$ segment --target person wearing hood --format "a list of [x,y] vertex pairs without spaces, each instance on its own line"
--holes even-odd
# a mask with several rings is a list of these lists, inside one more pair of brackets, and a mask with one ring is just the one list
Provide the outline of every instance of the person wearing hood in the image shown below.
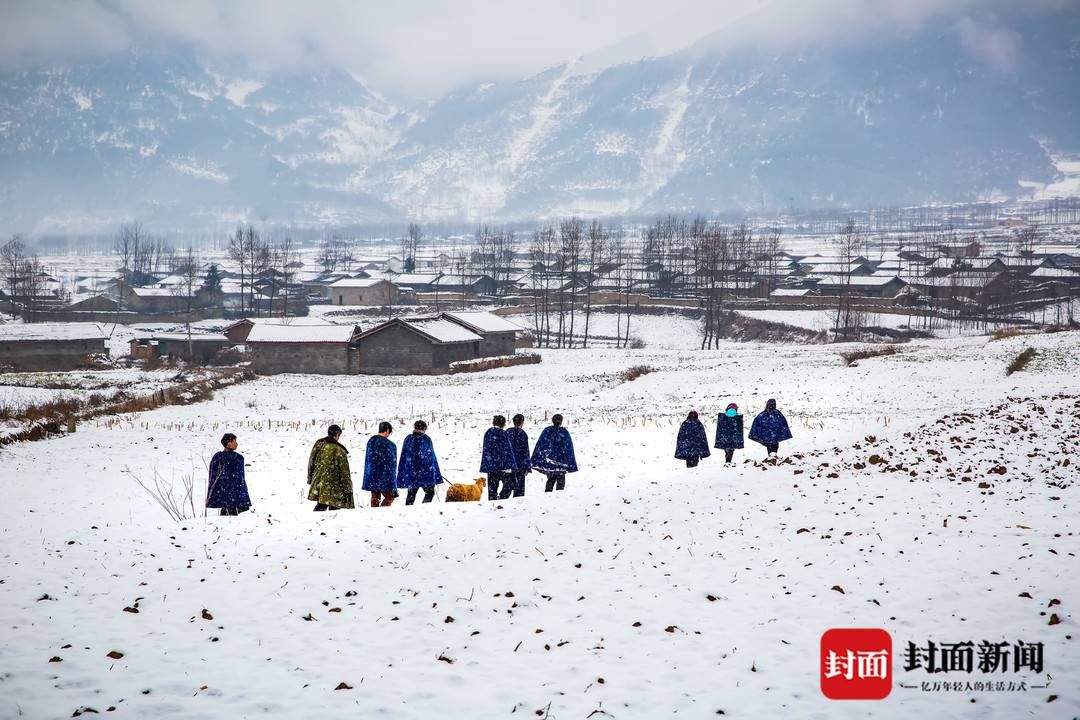
[[370,507],[383,507],[391,505],[396,496],[397,480],[396,474],[397,464],[397,447],[389,438],[393,428],[389,422],[383,421],[379,423],[378,434],[371,436],[366,446],[364,476],[362,489],[371,493]]
[[791,439],[792,437],[787,420],[777,408],[775,399],[768,399],[765,410],[756,416],[752,424],[748,438],[765,446],[768,456],[777,454],[780,442]]
[[328,428],[327,435],[316,442],[309,456],[307,479],[309,486],[308,500],[316,502],[314,511],[323,511],[355,508],[355,503],[347,450],[339,441],[342,431],[335,423]]
[[414,424],[414,431],[404,439],[397,472],[397,489],[407,489],[405,505],[413,505],[418,491],[422,487],[425,493],[422,503],[431,503],[435,493],[435,485],[442,483],[442,477],[431,438],[426,434],[427,424],[422,420],[417,420]]
[[[516,465],[516,469],[513,474],[513,482],[512,497],[523,497],[525,493],[525,479],[527,474],[531,472],[530,454],[527,434],[523,429],[525,418],[520,412],[512,417],[513,427],[505,431],[512,448]],[[499,499],[504,499],[510,495],[504,490]]]
[[743,415],[739,413],[737,404],[731,403],[718,417],[714,447],[725,451],[725,464],[731,463],[735,449],[744,449],[744,434]]
[[232,433],[225,433],[220,441],[224,449],[216,453],[210,461],[206,507],[220,509],[221,516],[235,516],[250,509],[251,503],[245,479],[244,457],[236,451],[238,444],[236,435]]
[[567,473],[577,472],[578,469],[572,439],[568,430],[562,426],[564,417],[560,414],[556,414],[551,417],[552,424],[543,430],[534,447],[531,459],[532,468],[547,476],[544,492],[561,491],[565,489],[565,477]]
[[[518,469],[513,450],[505,428],[506,420],[501,414],[493,417],[492,426],[484,434],[480,471],[487,474],[488,501],[492,501],[507,497],[512,490],[513,474]],[[500,495],[500,484],[507,495]]]
[[704,426],[701,422],[697,411],[691,410],[679,428],[676,445],[675,458],[685,460],[687,468],[697,467],[700,459],[710,455],[706,432]]

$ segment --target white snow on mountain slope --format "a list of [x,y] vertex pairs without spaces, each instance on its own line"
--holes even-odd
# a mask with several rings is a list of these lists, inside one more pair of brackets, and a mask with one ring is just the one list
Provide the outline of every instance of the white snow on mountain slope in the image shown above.
[[[836,346],[726,345],[713,352],[671,349],[543,351],[543,364],[470,375],[433,377],[277,376],[223,391],[211,402],[82,424],[72,436],[0,449],[0,483],[8,500],[0,511],[1,715],[64,717],[83,707],[168,718],[258,715],[413,718],[450,713],[482,718],[550,711],[549,717],[715,717],[931,717],[1076,715],[1080,652],[1076,632],[1075,470],[1068,465],[1080,436],[1080,353],[1077,332],[987,342],[983,337],[909,343],[899,355],[843,367]],[[364,440],[381,418],[393,421],[398,444],[414,417],[425,417],[445,474],[457,482],[475,477],[481,437],[493,414],[524,411],[533,441],[551,411],[565,413],[581,467],[561,494],[545,494],[532,474],[525,499],[472,505],[420,505],[314,514],[303,497],[307,450],[331,420],[343,425],[359,501]],[[928,693],[897,688],[881,703],[830,703],[818,690],[818,638],[829,627],[885,627],[896,644],[974,640],[1044,642],[1051,689],[1006,694]],[[171,523],[130,477],[205,475],[205,462],[226,430],[238,433],[256,509],[244,516]],[[734,399],[748,417],[776,396],[796,436],[781,449],[792,463],[762,467],[763,450],[750,442],[730,469],[713,456],[691,471],[673,459],[675,429],[690,407],[700,410],[711,433],[715,412]],[[1005,379],[1002,368],[1027,343],[1040,352],[1028,369]],[[658,371],[624,384],[617,376],[628,365],[645,363]],[[1051,599],[1062,624],[1047,626]],[[887,466],[867,465],[871,452],[886,457]]]

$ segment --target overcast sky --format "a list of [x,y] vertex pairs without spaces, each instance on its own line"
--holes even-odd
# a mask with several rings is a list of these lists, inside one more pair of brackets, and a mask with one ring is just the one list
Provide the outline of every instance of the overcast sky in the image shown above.
[[[32,67],[122,51],[134,43],[181,43],[226,60],[231,55],[267,68],[304,68],[332,62],[368,79],[374,87],[427,99],[469,82],[518,78],[579,56],[594,56],[608,62],[669,53],[740,20],[742,40],[783,44],[812,38],[849,37],[853,27],[869,24],[914,25],[945,15],[962,30],[957,37],[977,50],[986,44],[996,61],[1007,62],[1017,39],[994,23],[992,9],[1006,0],[307,0],[298,3],[279,0],[0,0],[0,65],[7,69]],[[1061,4],[1073,0],[1037,0]]]

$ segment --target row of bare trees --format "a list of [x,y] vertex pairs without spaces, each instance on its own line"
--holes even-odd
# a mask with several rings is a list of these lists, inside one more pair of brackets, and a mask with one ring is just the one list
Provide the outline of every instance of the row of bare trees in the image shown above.
[[136,221],[122,224],[114,240],[114,252],[120,257],[122,269],[134,273],[151,273],[166,269],[172,270],[176,263],[176,254],[170,243],[161,237],[147,233],[142,224]]
[[46,273],[36,254],[31,254],[20,236],[16,234],[0,248],[0,261],[3,265],[4,285],[7,294],[12,301],[21,304],[29,310],[33,310],[44,291],[44,280]]
[[[265,310],[271,314],[279,306],[283,316],[287,316],[296,290],[293,281],[295,274],[293,262],[298,259],[298,249],[288,235],[274,244],[264,240],[252,225],[237,228],[229,243],[228,254],[238,271],[241,291],[240,314],[258,315]],[[265,278],[266,282],[256,283],[260,278]]]

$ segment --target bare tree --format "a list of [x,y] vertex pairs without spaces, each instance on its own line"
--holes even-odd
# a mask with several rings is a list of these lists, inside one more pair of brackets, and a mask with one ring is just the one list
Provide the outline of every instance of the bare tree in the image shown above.
[[[566,347],[573,348],[574,338],[577,292],[582,251],[583,233],[583,224],[577,217],[561,222],[559,227],[560,245],[560,253],[564,259],[565,273],[564,277],[568,277],[570,289],[569,296],[569,325],[567,330]],[[561,313],[560,318],[560,347],[563,341],[563,322]],[[562,309],[562,300],[560,296],[560,312]]]
[[853,299],[852,274],[857,258],[865,252],[865,238],[853,219],[849,219],[843,230],[833,241],[841,266],[841,273],[839,277],[837,302],[834,326],[838,335],[842,333],[843,337],[847,339],[861,328],[863,323],[863,313],[858,310]]
[[122,224],[114,241],[114,252],[120,256],[122,270],[138,270],[141,256],[142,245],[145,237],[141,223],[136,222]]
[[585,306],[584,310],[585,320],[582,348],[588,347],[592,306],[593,289],[598,272],[604,261],[604,252],[608,238],[607,232],[599,221],[593,220],[588,230],[586,265]]
[[423,232],[421,226],[416,223],[409,223],[407,230],[406,242],[403,251],[403,269],[407,272],[414,272],[416,268],[416,260],[418,249],[423,238]]
[[191,245],[189,245],[176,268],[175,274],[179,275],[181,279],[180,284],[174,286],[174,294],[184,299],[186,312],[191,313],[195,296],[200,286],[201,280],[201,264],[198,254]]
[[19,294],[19,268],[26,255],[26,248],[20,235],[14,234],[9,241],[0,248],[0,261],[2,259],[5,284],[8,290],[8,295],[13,298]]
[[257,274],[269,266],[270,254],[268,245],[261,240],[257,231],[250,224],[246,229],[238,227],[230,243],[228,250],[230,258],[238,265],[241,285],[241,315],[246,311],[257,315],[259,310],[255,282]]
[[1015,241],[1015,248],[1018,255],[1029,257],[1033,255],[1035,249],[1041,241],[1042,233],[1038,222],[1033,222],[1016,233]]
[[28,258],[23,258],[18,269],[19,281],[19,296],[27,313],[32,315],[37,309],[44,291],[44,285],[45,273],[44,268],[39,261],[38,257],[35,255]]

